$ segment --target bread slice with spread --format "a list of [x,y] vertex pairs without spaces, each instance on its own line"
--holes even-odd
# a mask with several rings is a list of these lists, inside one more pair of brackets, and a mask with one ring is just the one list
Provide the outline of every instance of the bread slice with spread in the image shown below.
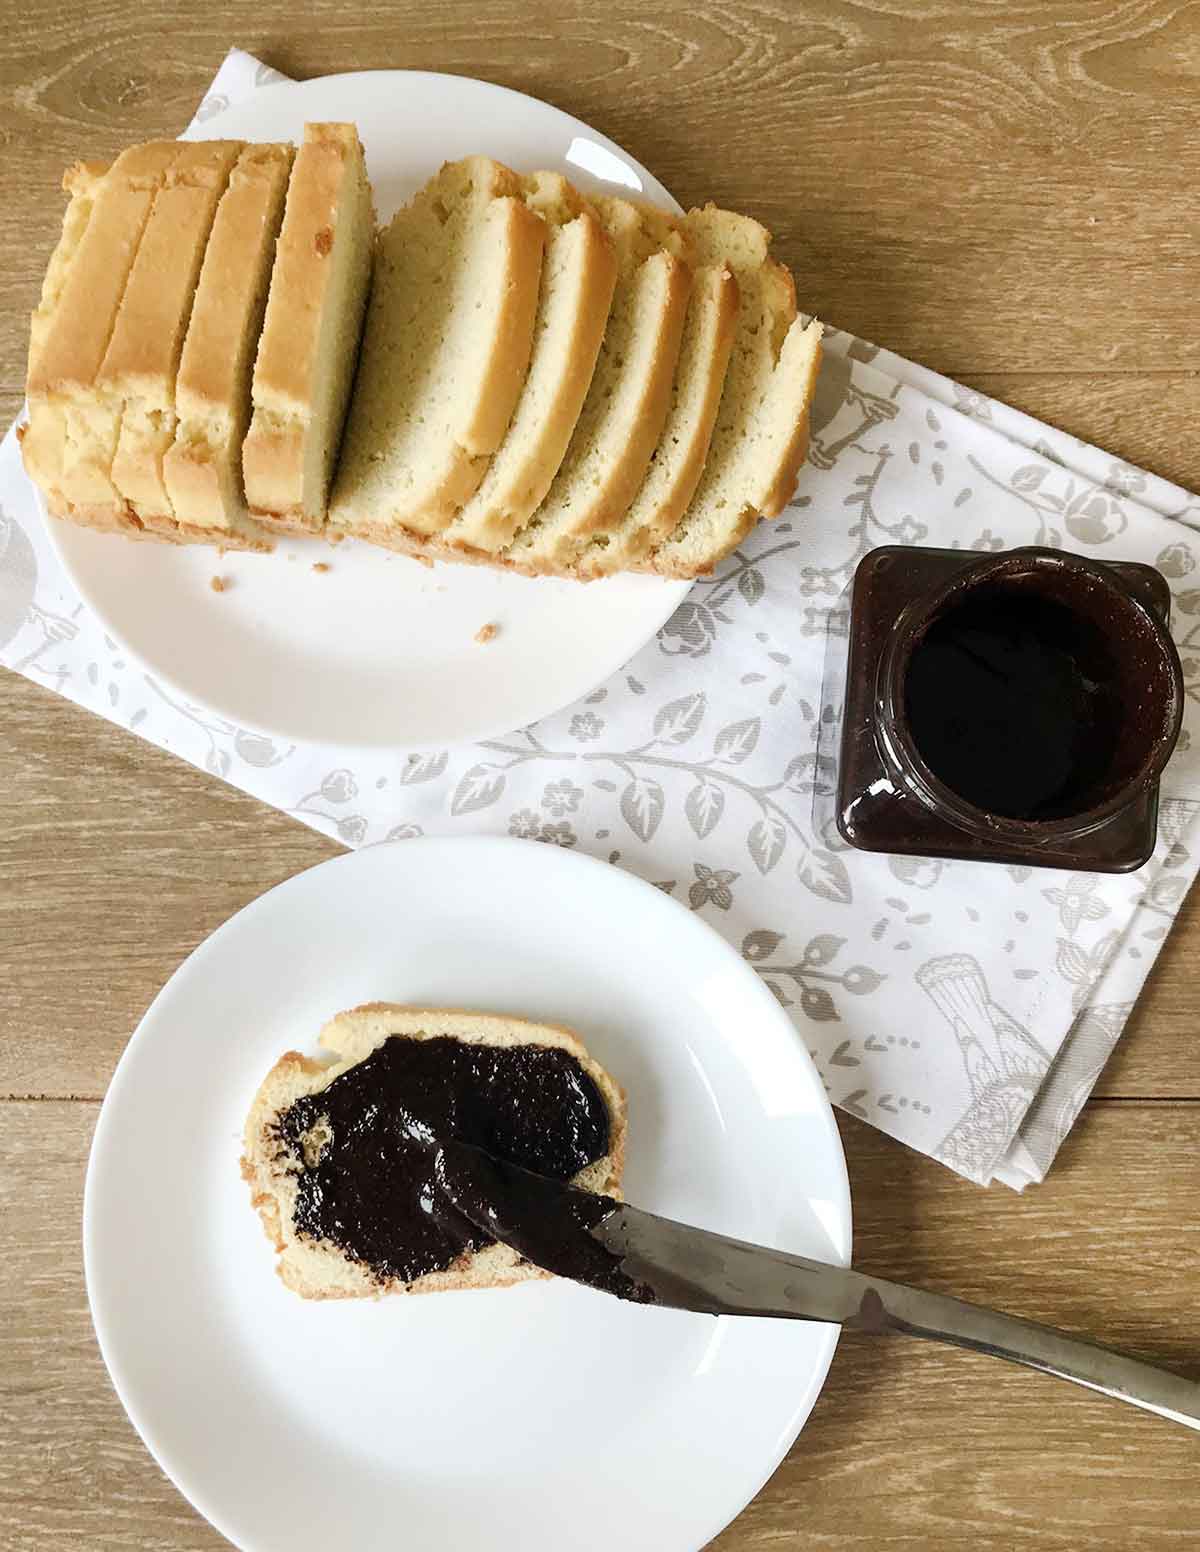
[[304,1298],[327,1299],[502,1286],[548,1276],[505,1244],[452,1234],[444,1241],[417,1202],[426,1143],[461,1142],[592,1191],[618,1197],[626,1144],[626,1103],[621,1089],[568,1028],[495,1014],[371,1003],[330,1019],[318,1041],[331,1058],[323,1064],[291,1051],[278,1060],[256,1092],[245,1126],[241,1169],[286,1285]]

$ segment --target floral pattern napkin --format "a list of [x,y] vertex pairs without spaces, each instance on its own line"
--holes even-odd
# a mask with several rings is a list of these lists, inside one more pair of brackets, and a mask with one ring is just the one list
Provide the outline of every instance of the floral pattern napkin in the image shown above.
[[[1112,1049],[1200,861],[1200,533],[1200,502],[1186,492],[887,352],[832,331],[815,403],[810,454],[796,500],[778,522],[760,527],[712,579],[699,582],[653,643],[581,703],[536,725],[473,746],[366,756],[280,743],[181,700],[126,656],[73,593],[49,543],[10,431],[0,448],[0,662],[354,847],[426,834],[501,833],[593,852],[648,879],[727,935],[792,1016],[834,1103],[982,1184],[997,1178],[1018,1188],[1043,1178]],[[983,551],[1032,542],[1156,564],[1170,580],[1188,694],[1183,736],[1164,778],[1159,848],[1142,871],[1119,878],[853,853],[812,812],[831,775],[817,742],[826,633],[845,638],[844,590],[861,555],[881,543],[934,544]],[[199,120],[280,75],[234,50],[198,112]]]

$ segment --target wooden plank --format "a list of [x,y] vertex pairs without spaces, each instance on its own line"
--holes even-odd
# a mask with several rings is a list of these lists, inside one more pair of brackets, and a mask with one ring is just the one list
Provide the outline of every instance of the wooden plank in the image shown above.
[[344,850],[297,822],[39,687],[0,672],[0,792],[21,794],[21,802],[5,804],[0,880],[0,1094],[100,1096],[131,1031],[162,984],[183,958],[230,915],[282,879]]
[[[1039,1551],[1174,1552],[1192,1544],[1200,1505],[1195,1436],[1102,1399],[988,1360],[908,1341],[847,1337],[841,1343],[826,1390],[798,1444],[755,1503],[715,1544],[724,1552],[881,1547],[1001,1552],[1035,1544]],[[999,1188],[984,1192],[852,1120],[842,1122],[854,1187],[859,1265],[1133,1346],[1146,1356],[1200,1377],[1191,1326],[1200,1238],[1194,1207],[1200,1188],[1200,1104],[1094,1105],[1069,1143],[1050,1182],[1019,1197]],[[0,1109],[0,1214],[6,1230],[6,1255],[0,1259],[0,1327],[6,1335],[0,1377],[0,1434],[6,1446],[6,1470],[0,1474],[0,1544],[14,1552],[107,1548],[210,1551],[226,1544],[195,1517],[143,1450],[113,1395],[91,1336],[81,1275],[79,1229],[83,1169],[97,1106],[75,1102],[7,1103]]]

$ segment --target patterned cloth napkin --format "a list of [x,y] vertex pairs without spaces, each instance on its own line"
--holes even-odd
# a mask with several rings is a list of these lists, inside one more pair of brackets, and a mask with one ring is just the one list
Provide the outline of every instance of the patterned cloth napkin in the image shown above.
[[[0,662],[354,847],[426,834],[502,833],[594,852],[649,879],[730,938],[796,1021],[834,1103],[982,1184],[997,1178],[1017,1188],[1042,1179],[1110,1053],[1200,862],[1200,575],[1200,502],[1186,492],[852,336],[832,332],[816,400],[811,451],[796,501],[777,523],[762,525],[713,579],[699,583],[652,644],[580,704],[510,736],[460,748],[366,756],[280,743],[181,700],[143,671],[92,619],[56,562],[10,432],[0,448]],[[1184,733],[1164,780],[1159,847],[1142,871],[1120,878],[854,853],[812,821],[814,788],[830,776],[815,745],[827,620],[845,638],[843,591],[860,556],[881,543],[930,544],[986,551],[1030,542],[1156,564],[1170,580],[1188,691]],[[202,120],[280,75],[237,50],[224,63],[196,118]]]

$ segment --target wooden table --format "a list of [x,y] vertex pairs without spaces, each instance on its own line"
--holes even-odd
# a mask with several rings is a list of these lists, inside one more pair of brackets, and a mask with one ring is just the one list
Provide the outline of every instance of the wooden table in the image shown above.
[[[1195,326],[1200,10],[1177,0],[861,0],[694,0],[687,6],[620,0],[309,1],[233,0],[179,6],[162,0],[0,3],[0,413],[10,418],[21,400],[26,320],[59,217],[61,166],[183,125],[231,42],[298,76],[391,65],[480,75],[534,93],[586,119],[643,158],[686,203],[711,197],[759,215],[774,229],[808,308],[1199,490],[1200,335]],[[120,1411],[93,1343],[80,1269],[79,1220],[84,1163],[100,1097],[128,1034],[159,985],[205,934],[264,889],[337,851],[333,843],[12,675],[0,673],[0,1019],[0,1448],[0,1548],[209,1549],[224,1546],[159,1473]],[[1195,1546],[1200,1535],[1200,1438],[983,1358],[848,1336],[803,1438],[757,1500],[715,1543],[725,1552],[789,1548],[1158,1552]],[[1200,1141],[1200,911],[1186,908],[1116,1056],[1046,1184],[1019,1197],[1000,1187],[984,1192],[843,1116],[862,1265],[1114,1340],[1198,1377]]]

